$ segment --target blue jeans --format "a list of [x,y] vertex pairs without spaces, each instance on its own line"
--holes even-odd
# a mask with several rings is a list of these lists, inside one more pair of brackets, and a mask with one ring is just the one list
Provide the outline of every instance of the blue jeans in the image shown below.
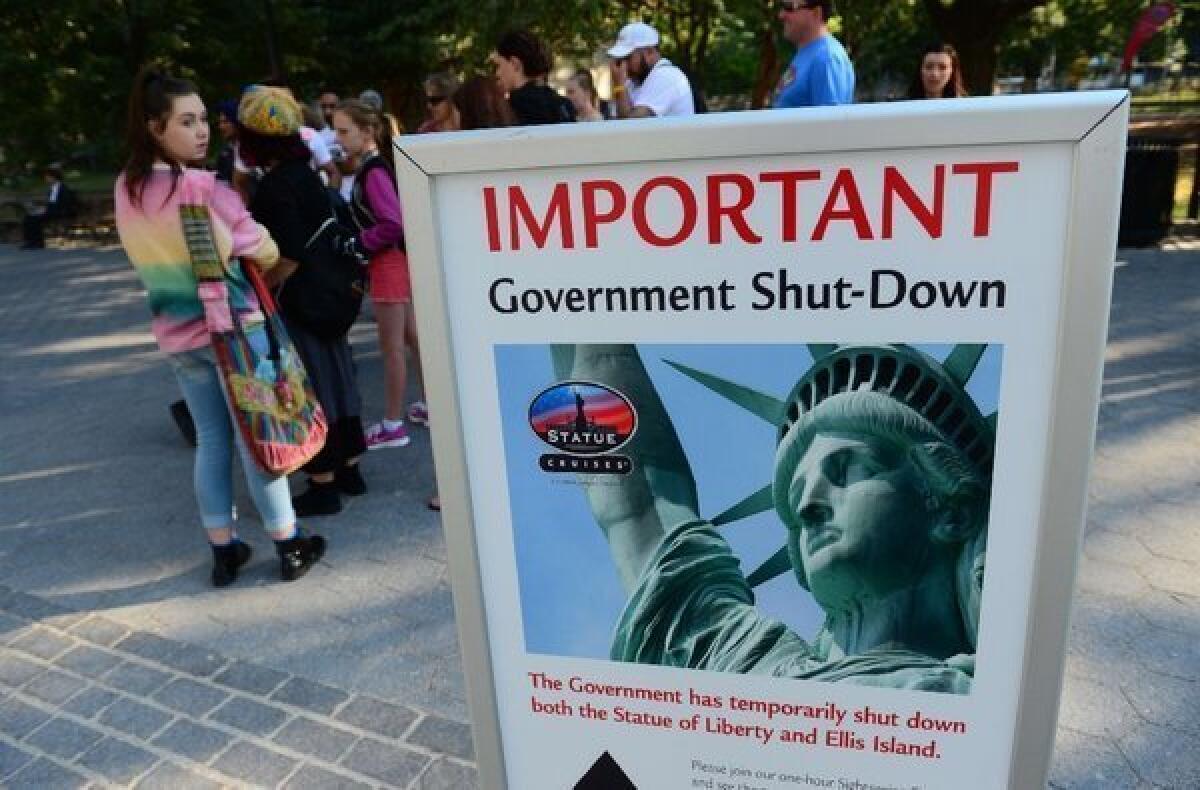
[[271,532],[287,530],[296,521],[286,476],[269,476],[258,468],[245,445],[240,432],[235,429],[211,347],[168,355],[196,427],[197,441],[194,470],[194,485],[203,525],[207,530],[233,526],[234,516],[232,476],[233,448],[236,442],[248,488],[266,529]]

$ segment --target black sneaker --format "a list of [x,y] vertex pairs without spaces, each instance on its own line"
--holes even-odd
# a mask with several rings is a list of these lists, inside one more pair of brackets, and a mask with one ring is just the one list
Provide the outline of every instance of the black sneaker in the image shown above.
[[214,557],[214,564],[211,576],[213,587],[224,587],[230,585],[237,579],[238,571],[250,558],[252,551],[250,547],[238,539],[229,544],[221,546],[212,546]]
[[339,492],[349,496],[361,496],[367,492],[367,487],[358,464],[339,467],[335,473],[335,483]]
[[287,541],[275,541],[276,549],[281,561],[281,576],[284,581],[293,581],[303,576],[317,562],[323,557],[326,546],[325,539],[318,535],[307,535],[298,529],[296,535]]
[[338,513],[343,509],[338,490],[337,482],[319,483],[309,479],[308,488],[304,493],[292,498],[293,507],[297,516],[302,518],[333,515]]

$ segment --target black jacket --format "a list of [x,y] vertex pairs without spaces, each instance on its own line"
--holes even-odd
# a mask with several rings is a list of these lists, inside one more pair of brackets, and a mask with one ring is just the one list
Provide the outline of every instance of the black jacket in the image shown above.
[[78,210],[78,202],[75,193],[64,183],[60,183],[55,200],[47,203],[44,212],[45,219],[66,218],[74,217]]
[[277,244],[281,255],[295,261],[301,261],[305,253],[305,244],[331,213],[329,198],[322,181],[305,161],[293,160],[278,165],[265,174],[249,207],[254,218],[265,227]]
[[571,122],[576,120],[574,108],[570,101],[547,86],[531,80],[521,87],[509,93],[509,102],[520,125],[534,125]]

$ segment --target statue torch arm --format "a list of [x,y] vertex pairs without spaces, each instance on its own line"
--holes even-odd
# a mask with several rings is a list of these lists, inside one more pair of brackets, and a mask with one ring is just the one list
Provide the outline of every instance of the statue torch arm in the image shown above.
[[695,480],[672,423],[635,347],[631,345],[559,345],[551,348],[557,378],[587,381],[605,385],[623,394],[633,403],[638,415],[638,426],[633,439],[620,452],[633,458],[634,467],[631,474],[586,487],[589,505],[610,546],[610,550],[625,589],[631,592],[666,533],[677,524],[699,519]]

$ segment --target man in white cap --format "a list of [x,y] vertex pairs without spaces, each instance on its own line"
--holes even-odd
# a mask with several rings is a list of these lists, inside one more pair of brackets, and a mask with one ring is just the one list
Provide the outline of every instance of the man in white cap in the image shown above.
[[659,34],[652,26],[640,22],[634,22],[622,27],[614,45],[609,50],[614,100],[619,118],[682,116],[694,114],[693,96],[690,84],[685,74],[658,52]]

